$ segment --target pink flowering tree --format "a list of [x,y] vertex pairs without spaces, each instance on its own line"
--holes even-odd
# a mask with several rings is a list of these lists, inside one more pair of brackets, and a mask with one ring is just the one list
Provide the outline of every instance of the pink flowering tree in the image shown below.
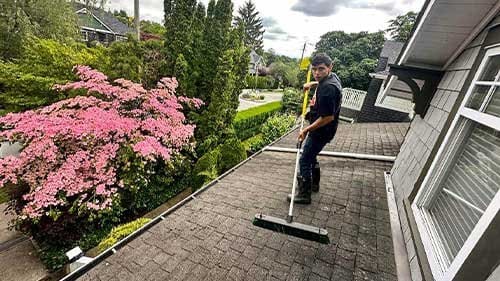
[[[193,125],[187,122],[184,114],[185,110],[198,108],[203,104],[201,100],[175,96],[177,84],[176,78],[163,78],[154,89],[146,90],[139,84],[122,79],[109,83],[105,75],[86,66],[76,66],[74,70],[81,80],[54,87],[60,91],[79,90],[87,94],[70,98],[36,110],[13,114],[0,118],[0,141],[20,142],[24,146],[18,157],[11,156],[0,159],[0,188],[9,185],[21,193],[12,203],[18,215],[16,222],[20,225],[36,225],[42,221],[46,222],[56,221],[63,217],[76,217],[91,220],[104,213],[112,211],[122,201],[122,195],[134,188],[139,189],[132,179],[140,178],[148,182],[148,174],[155,174],[154,170],[143,168],[163,163],[163,168],[183,157],[182,151],[192,149]],[[136,171],[130,167],[139,167]],[[128,177],[122,174],[128,172]]]

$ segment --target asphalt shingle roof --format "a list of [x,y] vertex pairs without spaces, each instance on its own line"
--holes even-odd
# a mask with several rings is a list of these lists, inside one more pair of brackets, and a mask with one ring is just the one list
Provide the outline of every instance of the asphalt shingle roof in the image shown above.
[[115,33],[121,35],[125,35],[133,32],[133,29],[129,27],[125,24],[121,22],[115,17],[113,15],[111,12],[105,11],[102,9],[87,8],[85,4],[79,3],[73,3],[74,10],[77,11],[81,9],[86,8],[100,20],[105,24]]
[[[129,243],[85,274],[79,280],[343,280],[396,280],[395,266],[383,171],[390,170],[392,163],[320,156],[322,176],[320,193],[313,194],[312,204],[307,206],[295,205],[295,221],[325,227],[329,232],[331,244],[325,245],[288,236],[253,226],[251,221],[255,213],[262,212],[270,215],[284,217],[288,210],[286,195],[290,192],[295,158],[295,153],[263,152],[169,215],[163,220]],[[398,150],[409,124],[364,124],[340,125],[334,145],[328,145],[327,150],[394,155]],[[283,146],[294,142],[294,133],[283,140],[275,146]]]

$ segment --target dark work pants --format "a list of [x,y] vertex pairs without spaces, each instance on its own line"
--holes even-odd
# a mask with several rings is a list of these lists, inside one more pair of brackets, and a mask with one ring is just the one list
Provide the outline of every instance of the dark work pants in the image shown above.
[[307,181],[312,179],[312,171],[314,166],[317,162],[317,156],[328,142],[332,140],[321,140],[321,139],[308,136],[303,147],[303,152],[300,159],[300,174],[303,178],[303,179]]

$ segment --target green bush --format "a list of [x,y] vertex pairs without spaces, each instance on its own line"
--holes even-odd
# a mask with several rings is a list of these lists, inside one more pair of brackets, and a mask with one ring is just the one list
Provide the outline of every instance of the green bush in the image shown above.
[[303,92],[293,88],[288,88],[284,90],[284,91],[282,99],[283,109],[284,112],[289,113],[294,113],[298,115],[300,114],[302,110],[303,98]]
[[54,40],[46,39],[32,38],[28,44],[22,58],[17,61],[21,69],[25,73],[29,73],[38,76],[47,77],[51,77],[66,81],[75,79],[72,69],[75,65],[87,65],[93,68],[100,69],[100,66],[107,61],[106,48],[100,47],[90,48],[81,43],[73,42],[63,44]]
[[10,112],[15,112],[34,108],[51,103],[63,97],[59,95],[51,89],[55,83],[63,82],[55,78],[45,77],[24,73],[18,65],[11,63],[6,63],[0,62],[0,116]]
[[262,134],[258,134],[254,136],[243,141],[243,144],[248,154],[250,155],[258,151],[264,147],[265,145],[264,139]]
[[275,82],[273,77],[269,76],[263,76],[265,77],[260,76],[254,77],[256,76],[247,75],[246,78],[246,82],[247,88],[255,89],[271,89],[275,88]]
[[195,187],[198,188],[211,181],[221,174],[245,160],[247,156],[244,145],[238,139],[234,138],[226,141],[214,149],[204,154],[197,162],[193,170]]
[[239,139],[234,138],[229,140],[222,144],[219,148],[221,152],[218,165],[218,169],[220,173],[224,172],[235,166],[246,159],[246,151],[244,146]]
[[165,56],[162,52],[163,44],[159,42],[137,42],[132,40],[113,43],[107,48],[101,46],[89,47],[81,43],[68,41],[67,43],[61,43],[57,41],[48,39],[41,39],[33,37],[29,39],[24,47],[23,56],[13,63],[9,63],[0,61],[0,116],[10,112],[17,112],[44,106],[68,97],[68,95],[51,90],[54,84],[62,84],[75,79],[72,69],[75,65],[87,65],[104,73],[112,80],[118,78],[123,78],[138,82],[142,82],[149,87],[154,87],[160,78],[160,72]]
[[236,134],[240,140],[244,140],[249,138],[259,133],[261,125],[271,116],[275,113],[281,110],[282,106],[280,101],[268,103],[261,106],[255,107],[245,110],[238,112],[236,116],[233,124]]
[[193,184],[195,188],[199,188],[204,184],[211,181],[217,177],[219,173],[218,168],[218,162],[221,154],[219,148],[213,150],[206,153],[201,157],[199,159],[195,165],[193,171],[194,176],[193,177]]
[[136,220],[119,226],[112,229],[112,230],[106,238],[99,243],[98,247],[99,253],[104,251],[112,246],[138,229],[147,223],[151,221],[151,219],[145,218],[140,218]]
[[261,131],[263,136],[263,140],[266,145],[272,142],[282,136],[286,133],[294,126],[296,119],[295,115],[283,114],[278,114],[269,118],[262,126]]
[[140,82],[142,77],[142,66],[143,62],[142,59],[143,51],[140,44],[134,40],[130,39],[126,41],[117,41],[112,43],[106,50],[106,59],[102,62],[98,68],[109,77],[110,81],[120,78],[124,78],[136,82]]
[[68,97],[68,94],[56,92],[52,89],[54,84],[62,84],[76,78],[72,71],[73,65],[88,65],[94,67],[106,61],[106,57],[103,48],[88,48],[84,45],[79,43],[71,43],[63,44],[53,40],[32,38],[25,47],[24,55],[14,63],[8,63],[0,61],[0,116],[10,112],[18,112],[43,106]]

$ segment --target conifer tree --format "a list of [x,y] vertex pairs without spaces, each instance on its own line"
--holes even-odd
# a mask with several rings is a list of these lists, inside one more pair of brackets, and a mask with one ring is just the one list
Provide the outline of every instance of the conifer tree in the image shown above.
[[164,4],[166,12],[165,15],[165,26],[167,31],[165,37],[165,48],[167,56],[167,75],[172,75],[177,57],[182,53],[186,57],[191,57],[191,48],[190,44],[192,40],[191,27],[193,19],[193,15],[196,5],[196,0],[165,0]]
[[231,29],[232,11],[232,4],[231,0],[218,0],[220,1],[211,0],[208,5],[203,42],[203,58],[204,62],[202,71],[203,75],[200,82],[200,98],[209,104],[210,100],[210,94],[217,70],[217,67],[224,52],[227,48],[228,35]]
[[258,53],[262,55],[263,51],[263,35],[265,31],[263,28],[263,23],[256,8],[254,4],[251,0],[249,0],[244,3],[244,5],[238,9],[238,15],[235,19],[235,24],[243,26],[245,31],[245,36],[244,40],[247,47],[254,50]]
[[199,87],[199,81],[201,76],[204,75],[202,67],[204,63],[203,50],[203,37],[205,21],[206,16],[205,13],[205,6],[200,2],[197,6],[195,11],[191,28],[192,36],[191,48],[192,52],[192,56],[188,59],[188,63],[190,67],[190,71],[189,84],[185,94],[190,97],[196,97]]

